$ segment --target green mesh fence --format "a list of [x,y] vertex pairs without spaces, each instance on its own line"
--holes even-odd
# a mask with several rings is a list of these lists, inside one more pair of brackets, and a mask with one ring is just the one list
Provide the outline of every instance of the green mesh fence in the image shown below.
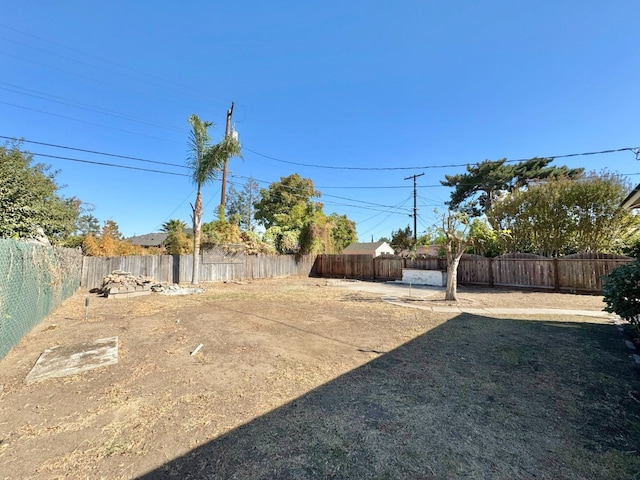
[[78,250],[43,246],[14,240],[0,239],[0,360],[14,347],[25,334],[41,321],[63,301],[74,293],[80,284],[82,264],[82,254]]

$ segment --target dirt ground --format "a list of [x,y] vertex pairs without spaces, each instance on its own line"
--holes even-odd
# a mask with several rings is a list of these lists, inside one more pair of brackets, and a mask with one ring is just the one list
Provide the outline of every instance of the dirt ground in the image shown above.
[[[5,479],[58,478],[631,478],[640,470],[640,383],[620,335],[603,311],[602,319],[557,315],[492,318],[449,312],[437,313],[392,305],[381,300],[381,295],[358,287],[357,283],[308,278],[290,278],[241,283],[205,284],[205,293],[186,296],[153,295],[110,300],[80,291],[34,329],[0,363],[0,477]],[[119,363],[72,376],[27,385],[24,380],[43,350],[56,346],[91,341],[112,336],[119,337]],[[556,308],[601,311],[602,297],[460,288],[458,306]],[[411,294],[432,305],[447,305],[442,291],[414,289]],[[89,295],[89,315],[85,321],[85,299]],[[189,354],[200,344],[204,345],[196,355]]]

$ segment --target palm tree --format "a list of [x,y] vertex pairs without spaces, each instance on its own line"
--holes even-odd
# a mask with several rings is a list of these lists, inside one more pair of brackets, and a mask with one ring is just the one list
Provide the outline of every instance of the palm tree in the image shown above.
[[193,216],[192,214],[194,238],[192,284],[199,285],[200,252],[202,216],[203,212],[201,191],[201,187],[214,179],[216,174],[222,166],[224,160],[220,158],[210,144],[210,138],[207,129],[215,124],[211,122],[203,121],[196,115],[194,114],[189,117],[189,122],[192,128],[189,138],[189,154],[187,160],[187,164],[192,170],[192,179],[197,188],[197,195],[194,207],[192,204]]
[[166,222],[164,222],[161,228],[161,232],[169,233],[178,231],[182,232],[184,228],[188,225],[183,220],[175,219],[171,219]]
[[[212,147],[212,154],[218,158],[221,163],[221,168],[224,168],[225,166],[232,157],[238,157],[242,158],[240,142],[235,137],[226,135],[221,142]],[[218,210],[218,217],[220,221],[225,219],[224,215],[225,205],[222,200]],[[223,180],[222,189],[223,187],[222,199],[225,199],[224,191],[225,185]]]

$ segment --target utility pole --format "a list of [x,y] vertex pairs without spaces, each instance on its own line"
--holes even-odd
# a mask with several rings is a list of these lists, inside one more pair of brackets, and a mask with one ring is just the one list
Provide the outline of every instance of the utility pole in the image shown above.
[[414,221],[414,226],[413,230],[414,234],[414,246],[417,242],[417,180],[416,182],[417,177],[423,176],[425,174],[424,173],[416,174],[403,179],[406,180],[413,179],[413,196],[414,200],[413,215],[412,214]]
[[[226,198],[226,191],[227,169],[228,160],[229,159],[225,158],[223,168],[222,182],[221,189],[221,200],[220,202],[222,215],[224,215],[224,210]],[[232,101],[230,109],[227,110],[226,124],[225,135],[225,140],[227,140],[230,134],[231,126],[231,121],[234,105]]]

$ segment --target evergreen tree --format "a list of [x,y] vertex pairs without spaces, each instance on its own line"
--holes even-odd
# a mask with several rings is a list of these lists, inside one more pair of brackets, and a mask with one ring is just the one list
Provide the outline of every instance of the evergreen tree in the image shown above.
[[26,238],[35,237],[40,228],[52,243],[62,243],[74,233],[78,212],[76,206],[76,199],[67,199],[58,195],[59,187],[55,180],[57,173],[44,164],[34,164],[32,156],[27,152],[20,151],[21,143],[16,141],[0,146],[0,238]]
[[440,181],[442,185],[455,188],[448,203],[450,209],[463,211],[470,216],[479,216],[488,212],[496,199],[504,192],[510,192],[525,187],[535,181],[558,178],[576,178],[583,175],[584,168],[570,169],[565,166],[558,167],[548,166],[554,160],[550,158],[534,158],[515,164],[508,164],[506,159],[494,161],[486,160],[475,165],[467,165],[467,174],[445,175],[446,180]]

